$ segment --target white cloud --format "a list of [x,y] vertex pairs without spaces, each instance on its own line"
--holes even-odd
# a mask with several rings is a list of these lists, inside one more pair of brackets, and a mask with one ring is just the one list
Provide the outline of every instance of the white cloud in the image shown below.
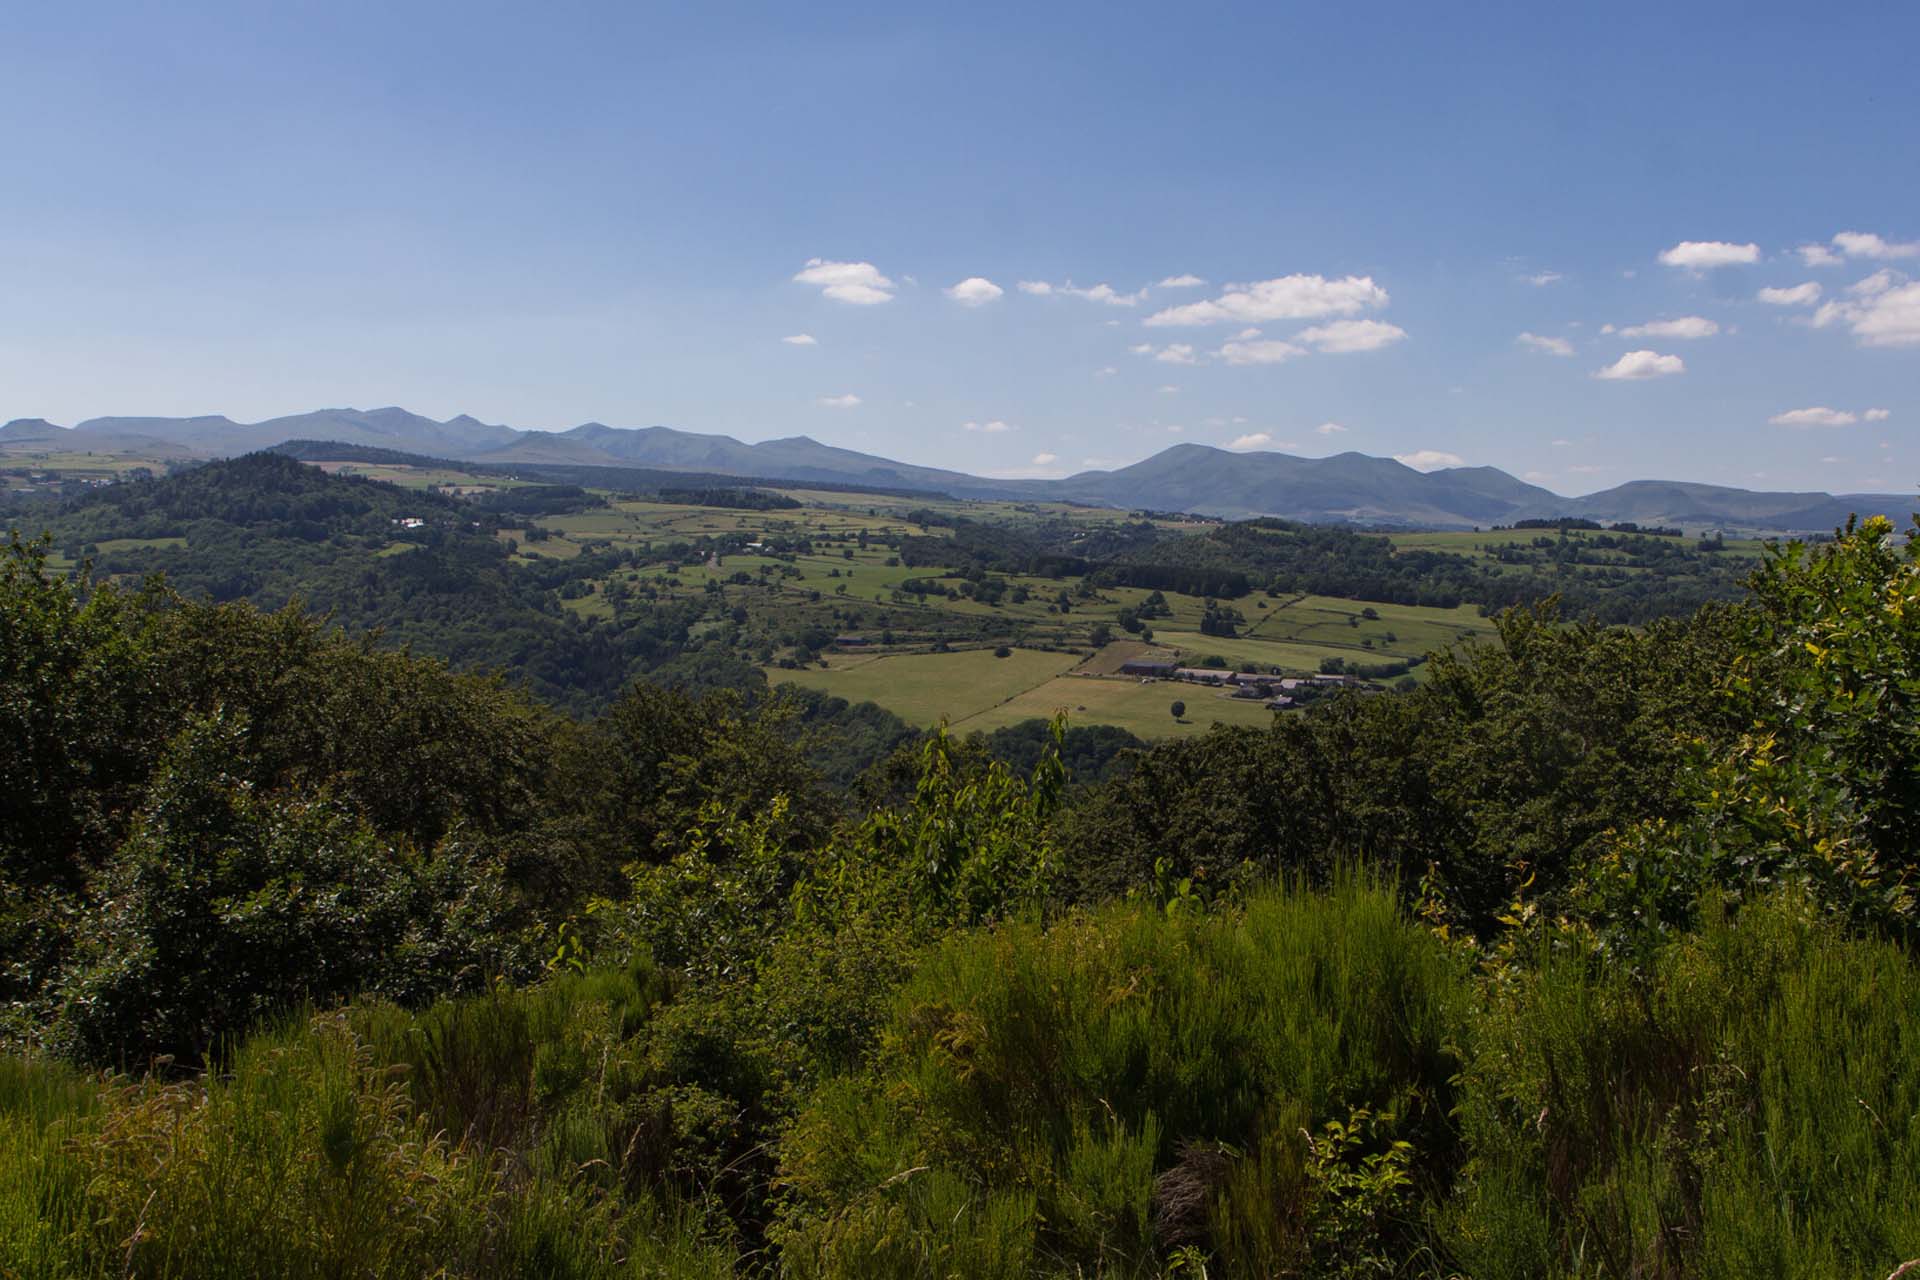
[[1877,260],[1901,259],[1920,256],[1920,242],[1892,243],[1875,234],[1852,231],[1844,231],[1832,237],[1832,244],[1849,258],[1865,258]]
[[1155,348],[1149,343],[1132,344],[1128,347],[1129,353],[1137,355],[1151,355]]
[[1464,459],[1453,453],[1438,450],[1426,449],[1407,454],[1394,455],[1396,461],[1421,472],[1429,472],[1444,468],[1464,466]]
[[1183,343],[1175,343],[1167,346],[1154,355],[1154,359],[1159,362],[1183,365],[1192,365],[1197,363],[1194,346]]
[[1823,267],[1841,265],[1842,258],[1823,245],[1809,244],[1798,247],[1795,251],[1800,257],[1804,265],[1811,267]]
[[1256,339],[1262,336],[1263,331],[1256,327],[1248,327],[1237,332],[1232,338],[1236,341],[1247,341]]
[[1369,277],[1352,276],[1331,280],[1319,275],[1298,274],[1247,284],[1230,284],[1220,298],[1169,308],[1146,318],[1149,326],[1198,325],[1227,322],[1250,323],[1347,315],[1387,305],[1390,296]]
[[1659,261],[1666,265],[1696,271],[1735,265],[1749,265],[1759,261],[1760,253],[1757,243],[1740,244],[1715,241],[1683,241],[1659,253]]
[[1272,443],[1272,438],[1269,432],[1254,432],[1241,435],[1227,444],[1226,448],[1230,450],[1258,450],[1268,448]]
[[1005,293],[1001,287],[982,277],[976,276],[967,278],[944,290],[945,295],[965,306],[980,306],[1000,298]]
[[1530,332],[1523,332],[1517,336],[1516,341],[1529,349],[1560,357],[1571,357],[1574,353],[1574,348],[1568,340],[1556,337],[1537,335]]
[[1060,287],[1060,291],[1072,296],[1113,306],[1133,307],[1145,299],[1147,292],[1144,288],[1128,294],[1121,294],[1104,282],[1088,288],[1077,288],[1069,283]]
[[1217,354],[1228,364],[1237,366],[1275,364],[1307,354],[1306,349],[1288,342],[1274,339],[1251,341],[1231,341],[1224,344]]
[[1170,433],[1179,434],[1184,432],[1184,425],[1180,424],[1171,424],[1164,429]]
[[979,432],[991,434],[1005,433],[1014,429],[1009,424],[1001,420],[992,420],[984,423],[969,421],[963,424],[965,430],[972,432]]
[[1636,338],[1701,339],[1719,334],[1720,328],[1716,322],[1699,316],[1688,316],[1671,320],[1655,321],[1639,325],[1620,328],[1617,332],[1621,337]]
[[1297,340],[1309,343],[1322,353],[1352,353],[1378,350],[1406,338],[1406,332],[1398,326],[1377,320],[1364,319],[1336,321],[1304,330],[1294,336]]
[[836,396],[825,396],[817,398],[815,402],[820,407],[840,409],[850,409],[858,406],[864,401],[857,395],[849,393]]
[[1560,281],[1563,277],[1561,273],[1550,271],[1543,271],[1523,277],[1527,283],[1536,287],[1544,287]]
[[820,345],[812,335],[805,333],[801,333],[782,337],[780,341],[789,345],[809,347]]
[[1158,391],[1163,394],[1177,394],[1180,390],[1179,386],[1171,384],[1159,386]]
[[1883,294],[1893,288],[1895,284],[1904,278],[1888,268],[1883,268],[1848,287],[1847,292],[1850,296],[1867,297]]
[[1891,411],[1885,408],[1870,408],[1864,411],[1863,417],[1866,421],[1873,422],[1886,421],[1891,415]]
[[1823,406],[1818,406],[1787,411],[1774,416],[1768,420],[1773,425],[1797,428],[1836,428],[1851,425],[1858,421],[1857,415],[1849,411],[1837,410]]
[[1820,299],[1823,287],[1817,282],[1809,281],[1796,286],[1762,288],[1757,295],[1759,301],[1779,306],[1812,305]]
[[1832,301],[1822,305],[1811,319],[1816,328],[1844,322],[1862,347],[1920,346],[1920,282],[1909,282],[1889,271],[1883,270],[1849,288],[1848,292],[1861,301]]
[[1145,299],[1148,291],[1144,288],[1131,293],[1121,293],[1105,282],[1089,287],[1079,287],[1069,281],[1058,284],[1042,281],[1019,281],[1016,286],[1023,292],[1035,296],[1065,295],[1117,307],[1134,307]]
[[1573,442],[1565,438],[1557,438],[1551,441],[1552,446],[1558,448],[1565,448],[1572,447]]
[[1684,373],[1685,367],[1681,357],[1656,353],[1650,350],[1636,350],[1623,355],[1613,364],[1595,372],[1594,377],[1604,380],[1642,380]]
[[1552,479],[1551,473],[1535,470],[1524,472],[1521,478],[1529,483],[1544,484]]
[[868,262],[841,262],[814,258],[808,260],[805,268],[793,277],[794,282],[821,286],[824,296],[837,301],[857,305],[875,305],[890,301],[897,286]]
[[1165,278],[1158,282],[1156,287],[1166,289],[1198,287],[1207,284],[1206,280],[1190,273],[1183,273],[1178,275]]
[[1112,366],[1105,366],[1095,371],[1094,377],[1107,377],[1117,375],[1117,369]]
[[1042,452],[1034,455],[1031,461],[1033,466],[1047,466],[1057,461],[1057,455],[1050,452]]
[[1321,424],[1315,428],[1316,433],[1325,436],[1331,436],[1346,433],[1348,428],[1336,422],[1329,421]]

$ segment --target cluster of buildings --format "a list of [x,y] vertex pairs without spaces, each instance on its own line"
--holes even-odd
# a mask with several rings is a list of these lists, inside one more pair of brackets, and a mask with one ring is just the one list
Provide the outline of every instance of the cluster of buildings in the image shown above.
[[1294,704],[1295,694],[1301,691],[1340,688],[1372,688],[1368,681],[1356,676],[1325,674],[1296,677],[1284,677],[1270,673],[1238,672],[1217,668],[1180,667],[1168,662],[1137,660],[1122,663],[1120,674],[1148,680],[1175,680],[1233,690],[1233,697],[1266,698],[1269,708],[1282,709]]

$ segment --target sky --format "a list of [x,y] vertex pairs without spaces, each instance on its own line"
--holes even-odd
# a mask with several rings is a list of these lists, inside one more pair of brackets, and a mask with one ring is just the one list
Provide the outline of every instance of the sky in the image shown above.
[[532,428],[665,425],[752,441],[798,435],[916,463],[1011,477],[1121,466],[1180,442],[1319,455],[1352,449],[1421,466],[1494,465],[1568,495],[1653,476],[1769,488],[1913,492],[1920,481],[1920,6],[1852,4],[649,5],[630,3],[101,3],[0,9],[0,418],[222,413],[246,421],[323,407],[388,405]]

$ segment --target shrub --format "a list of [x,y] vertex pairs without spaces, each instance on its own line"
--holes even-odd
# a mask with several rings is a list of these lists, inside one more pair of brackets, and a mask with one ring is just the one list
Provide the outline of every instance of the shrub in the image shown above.
[[1404,1255],[1422,1231],[1405,1197],[1361,1188],[1399,1181],[1381,1174],[1418,1159],[1395,1141],[1444,1152],[1453,1044],[1460,1032],[1459,970],[1440,943],[1399,916],[1391,889],[1350,880],[1326,897],[1270,889],[1219,918],[1131,903],[1054,925],[1011,925],[935,948],[899,996],[876,1070],[824,1087],[782,1146],[782,1176],[790,1194],[778,1236],[798,1275],[914,1275],[992,1243],[997,1266],[1025,1257],[1048,1258],[1050,1273],[1153,1274],[1162,1249],[1193,1239],[1218,1249],[1227,1274],[1265,1275],[1306,1261]]

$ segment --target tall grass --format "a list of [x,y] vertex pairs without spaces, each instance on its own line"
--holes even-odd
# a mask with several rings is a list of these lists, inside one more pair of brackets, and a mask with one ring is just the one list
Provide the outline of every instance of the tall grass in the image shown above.
[[617,1028],[646,999],[629,974],[569,978],[520,996],[498,995],[444,1005],[416,1019],[384,1006],[325,1015],[245,1040],[213,1076],[182,1083],[89,1081],[55,1066],[13,1058],[0,1067],[0,1274],[12,1277],[342,1277],[714,1277],[732,1274],[732,1253],[714,1241],[698,1208],[645,1188],[609,1195],[604,1125],[585,1142],[575,1127],[557,1144],[539,1104],[545,1089],[591,1107],[585,1069],[565,1080],[590,1023]]
[[1470,1274],[1484,1278],[1574,1275],[1741,1277],[1883,1276],[1920,1253],[1920,977],[1910,957],[1891,944],[1849,937],[1783,898],[1743,911],[1735,921],[1714,910],[1702,930],[1665,948],[1638,975],[1604,967],[1580,952],[1547,954],[1517,981],[1493,985],[1463,1084],[1463,1138],[1471,1156],[1457,1195],[1441,1212],[1448,1246]]
[[[1351,1157],[1379,1155],[1394,1138],[1445,1130],[1464,973],[1441,943],[1403,918],[1391,888],[1350,876],[1325,896],[1270,889],[1225,917],[1172,917],[1143,905],[1120,905],[1046,929],[1029,925],[958,936],[934,951],[902,993],[879,1069],[825,1090],[786,1143],[787,1265],[796,1275],[1027,1275],[1037,1262],[1047,1274],[1157,1275],[1165,1248],[1182,1240],[1245,1246],[1220,1261],[1226,1275],[1267,1275],[1300,1263],[1316,1243],[1314,1215],[1332,1208],[1306,1172],[1318,1127],[1362,1113],[1390,1116]],[[1416,1223],[1382,1223],[1374,1244],[1403,1243]],[[972,1253],[987,1228],[1002,1244],[990,1259]],[[1031,1201],[1023,1227],[1015,1210]]]
[[[1627,971],[1558,933],[1515,963],[1473,970],[1460,953],[1404,917],[1391,888],[1349,874],[1325,894],[1270,888],[1217,915],[1123,903],[1056,922],[959,931],[934,947],[895,994],[872,1058],[812,1088],[778,1144],[777,1217],[765,1243],[754,1233],[767,1205],[767,1167],[700,1144],[736,1122],[729,1096],[679,1085],[671,1067],[716,1011],[669,989],[651,966],[568,975],[411,1013],[374,1002],[254,1033],[198,1080],[91,1077],[39,1058],[0,1058],[0,1277],[339,1277],[1162,1277],[1177,1258],[1216,1277],[1450,1275],[1481,1277],[1881,1277],[1920,1252],[1920,970],[1898,945],[1851,936],[1786,898],[1719,913]],[[724,1179],[758,1179],[744,1215]]]

